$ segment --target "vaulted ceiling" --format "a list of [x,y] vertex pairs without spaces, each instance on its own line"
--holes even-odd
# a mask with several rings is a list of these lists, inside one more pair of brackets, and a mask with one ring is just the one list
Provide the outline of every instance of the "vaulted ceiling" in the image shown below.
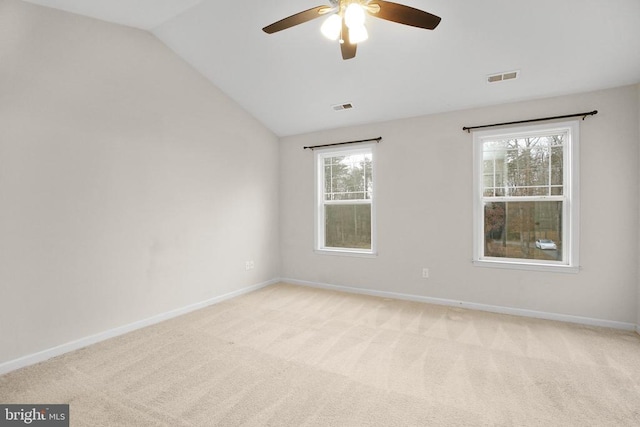
[[[640,82],[640,0],[619,0],[608,2],[597,0],[395,0],[400,3],[440,16],[443,20],[434,32],[367,17],[369,40],[359,44],[356,58],[343,61],[338,43],[324,38],[320,32],[322,17],[268,36],[260,29],[291,14],[330,2],[323,0],[264,0],[252,2],[209,0],[27,0],[34,3],[150,31],[279,136],[509,102],[595,90]],[[518,78],[493,84],[486,83],[488,74],[519,70]],[[353,103],[353,109],[334,111],[332,104]]]

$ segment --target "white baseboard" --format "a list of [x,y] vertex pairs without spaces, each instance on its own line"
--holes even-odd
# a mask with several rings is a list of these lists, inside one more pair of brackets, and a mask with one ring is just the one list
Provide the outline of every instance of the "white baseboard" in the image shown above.
[[187,306],[156,315],[149,318],[115,328],[96,334],[76,340],[48,349],[5,362],[0,364],[0,375],[31,365],[41,362],[46,360],[120,335],[176,317],[227,300],[256,290],[276,283],[280,280],[272,279],[272,280],[242,288],[238,290]]
[[417,295],[374,290],[307,281],[288,278],[283,278],[279,280],[286,283],[333,290],[366,295],[412,301],[428,303],[432,304],[457,307],[488,312],[551,320],[594,326],[633,331],[635,330],[640,334],[640,326],[630,323],[555,313],[544,312],[532,310],[490,305],[445,299],[428,297]]

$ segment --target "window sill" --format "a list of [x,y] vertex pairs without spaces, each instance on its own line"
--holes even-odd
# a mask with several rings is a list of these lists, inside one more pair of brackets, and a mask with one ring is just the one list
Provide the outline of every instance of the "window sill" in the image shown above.
[[517,270],[539,271],[558,272],[575,274],[579,272],[580,268],[579,266],[545,264],[514,262],[504,261],[482,260],[473,260],[474,266],[490,268],[510,269]]
[[315,249],[314,252],[320,255],[341,256],[345,256],[367,258],[376,258],[378,253],[372,252],[366,252],[354,250],[322,249]]

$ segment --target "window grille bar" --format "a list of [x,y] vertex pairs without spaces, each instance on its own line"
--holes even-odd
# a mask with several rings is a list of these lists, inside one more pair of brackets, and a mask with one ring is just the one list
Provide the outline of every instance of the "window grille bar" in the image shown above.
[[302,148],[305,149],[309,149],[313,150],[317,148],[342,145],[349,144],[353,144],[367,142],[375,141],[378,143],[381,141],[382,137],[379,137],[375,138],[359,140],[343,142],[327,144],[311,146],[306,146]]
[[557,119],[561,119],[575,117],[582,117],[583,121],[588,116],[596,115],[598,113],[597,109],[589,112],[577,113],[568,115],[556,116],[525,120],[492,124],[468,127],[466,126],[462,128],[463,131],[467,131],[469,134],[471,130],[492,127],[508,125],[527,123],[552,120]]

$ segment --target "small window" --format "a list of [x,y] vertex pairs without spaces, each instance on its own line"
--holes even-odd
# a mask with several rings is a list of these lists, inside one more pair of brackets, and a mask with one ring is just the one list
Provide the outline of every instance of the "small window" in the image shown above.
[[375,216],[374,201],[374,145],[363,146],[329,150],[316,150],[316,176],[317,180],[316,193],[317,208],[316,213],[316,250],[338,253],[365,254],[375,254],[374,220]]
[[474,263],[487,266],[578,271],[578,121],[521,127],[516,129],[474,132]]

